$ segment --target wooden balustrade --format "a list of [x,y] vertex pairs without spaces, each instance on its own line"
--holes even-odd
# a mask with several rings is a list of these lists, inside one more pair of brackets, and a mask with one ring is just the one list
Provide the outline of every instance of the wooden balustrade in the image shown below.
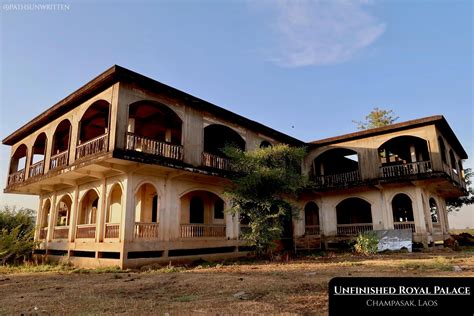
[[68,150],[66,150],[55,155],[51,156],[50,163],[50,167],[51,171],[53,169],[62,167],[67,165],[68,163]]
[[76,159],[80,159],[97,154],[103,152],[107,151],[108,139],[108,134],[103,134],[84,143],[77,146],[76,149]]
[[68,239],[69,227],[67,226],[57,226],[55,227],[54,228],[53,235],[53,239]]
[[318,225],[306,225],[305,228],[305,235],[320,235],[320,226]]
[[209,237],[226,237],[226,225],[220,225],[198,224],[181,224],[181,238]]
[[134,238],[145,239],[154,239],[158,238],[158,233],[159,223],[154,223],[136,222],[134,228]]
[[110,223],[106,223],[105,226],[105,238],[114,239],[119,238],[120,234],[120,224]]
[[356,170],[348,172],[331,175],[326,175],[314,176],[314,180],[318,186],[331,187],[343,185],[360,182],[361,178],[359,170]]
[[381,177],[384,178],[399,177],[403,176],[420,174],[432,172],[431,165],[431,161],[424,161],[422,162],[417,162],[387,166],[380,167],[381,173]]
[[83,224],[81,225],[77,225],[76,232],[76,238],[80,239],[83,238],[95,239],[96,228],[96,224]]
[[175,145],[139,136],[132,133],[127,133],[127,139],[126,150],[132,150],[147,153],[163,157],[179,160],[183,160],[183,146],[179,145]]
[[29,178],[42,174],[43,174],[44,168],[44,160],[40,161],[29,166]]
[[356,224],[337,224],[337,234],[340,235],[356,235],[363,232],[368,231],[372,231],[374,226],[370,223],[358,223]]
[[411,229],[414,234],[415,230],[415,225],[413,221],[408,221],[406,222],[395,222],[394,224],[394,228],[395,230],[406,229]]
[[48,228],[47,227],[43,227],[39,229],[39,240],[45,240],[47,237]]
[[8,186],[16,184],[21,183],[25,180],[25,169],[23,169],[9,175],[8,178]]
[[202,154],[202,165],[206,167],[208,167],[225,170],[229,170],[230,166],[229,159],[212,154],[204,152]]

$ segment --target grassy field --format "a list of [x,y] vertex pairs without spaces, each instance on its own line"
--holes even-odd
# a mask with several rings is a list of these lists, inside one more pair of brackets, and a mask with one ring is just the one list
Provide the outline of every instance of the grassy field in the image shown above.
[[327,314],[327,283],[334,276],[474,276],[474,250],[459,252],[440,250],[428,253],[406,253],[377,255],[372,258],[330,253],[323,256],[316,255],[283,262],[238,262],[223,264],[204,264],[193,267],[149,267],[140,271],[121,271],[113,268],[94,270],[77,269],[68,266],[0,267],[0,314],[134,314],[223,313],[278,313],[287,314],[304,313]]

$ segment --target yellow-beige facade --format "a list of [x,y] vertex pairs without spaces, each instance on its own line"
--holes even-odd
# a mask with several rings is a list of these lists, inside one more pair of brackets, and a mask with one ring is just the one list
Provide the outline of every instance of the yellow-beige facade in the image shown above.
[[5,192],[39,196],[36,237],[40,244],[36,253],[56,259],[64,258],[79,266],[119,266],[124,268],[159,262],[244,256],[248,249],[238,235],[247,225],[228,213],[229,203],[223,193],[227,180],[229,162],[220,150],[226,144],[231,143],[246,151],[282,143],[294,146],[306,146],[308,150],[302,165],[302,172],[313,180],[313,185],[295,201],[301,214],[293,219],[289,230],[296,249],[331,247],[365,230],[412,229],[414,241],[426,246],[449,237],[446,200],[464,195],[466,191],[462,162],[468,156],[443,116],[434,116],[307,143],[301,141],[205,101],[119,66],[113,66],[4,139],[2,143],[11,146],[10,164]]

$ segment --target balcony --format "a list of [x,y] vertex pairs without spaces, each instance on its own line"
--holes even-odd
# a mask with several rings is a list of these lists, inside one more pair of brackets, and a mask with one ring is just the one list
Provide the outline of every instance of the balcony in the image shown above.
[[134,232],[134,238],[141,239],[154,239],[158,238],[158,233],[159,223],[153,223],[137,222],[135,223]]
[[394,229],[396,230],[407,229],[411,229],[414,234],[415,230],[415,225],[413,221],[409,221],[407,222],[395,222],[394,225]]
[[224,225],[197,224],[196,224],[181,224],[181,238],[209,237],[226,237],[226,226]]
[[50,166],[50,170],[62,167],[67,165],[68,161],[68,151],[66,150],[55,155],[51,156]]
[[106,223],[105,226],[105,238],[108,239],[115,239],[119,238],[120,234],[120,224],[108,223]]
[[320,226],[318,225],[306,225],[305,228],[305,235],[312,236],[316,236],[320,235]]
[[317,175],[313,177],[314,181],[318,187],[334,187],[345,186],[345,185],[357,183],[361,181],[361,175],[359,169],[354,171],[346,172],[337,174],[329,175]]
[[77,146],[76,149],[76,160],[83,159],[83,158],[91,156],[107,151],[108,139],[108,134],[104,134],[85,142],[82,144]]
[[373,230],[373,224],[369,223],[359,223],[355,224],[337,224],[337,234],[339,235],[352,236],[357,235],[364,232]]
[[427,160],[429,161],[416,162],[392,165],[388,166],[384,166],[380,167],[380,173],[382,178],[387,178],[400,177],[412,175],[423,174],[432,172],[431,161]]
[[230,163],[229,159],[216,155],[204,152],[203,151],[202,158],[202,166],[218,169],[225,170],[230,170]]
[[8,178],[8,186],[9,186],[21,183],[25,180],[25,169],[23,169],[9,175]]
[[162,157],[178,160],[183,160],[183,146],[179,145],[175,145],[168,143],[162,142],[148,138],[138,136],[132,133],[127,133],[127,138],[126,149],[150,154]]
[[81,224],[83,225],[78,225],[76,231],[76,238],[79,239],[95,239],[96,229],[96,224]]
[[30,164],[29,173],[29,178],[35,177],[35,176],[43,174],[44,168],[44,160],[40,161],[31,165]]

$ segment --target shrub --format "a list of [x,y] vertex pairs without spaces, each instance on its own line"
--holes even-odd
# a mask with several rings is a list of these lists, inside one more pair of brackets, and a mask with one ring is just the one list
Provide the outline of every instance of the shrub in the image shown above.
[[10,263],[17,264],[26,261],[31,257],[33,249],[36,243],[34,241],[34,226],[33,211],[28,209],[21,209],[17,211],[13,206],[13,208],[6,206],[0,211],[0,263],[3,265]]
[[379,240],[377,236],[374,232],[365,232],[363,233],[359,233],[359,234],[354,245],[354,248],[355,252],[366,256],[376,254],[378,249],[378,244]]

